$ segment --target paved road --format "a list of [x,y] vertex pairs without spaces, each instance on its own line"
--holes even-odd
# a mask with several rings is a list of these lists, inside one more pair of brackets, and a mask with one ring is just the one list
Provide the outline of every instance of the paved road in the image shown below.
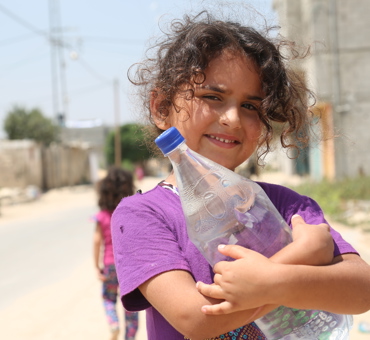
[[[92,264],[91,243],[93,224],[89,218],[96,210],[96,197],[91,187],[79,187],[54,190],[44,195],[36,202],[14,206],[3,207],[0,219],[0,270],[1,274],[0,287],[0,339],[26,340],[79,340],[83,339],[96,340],[109,339],[109,332],[105,320],[100,298],[100,284],[96,279]],[[335,226],[360,252],[365,260],[370,263],[370,236],[337,224]],[[360,334],[357,330],[357,323],[362,320],[370,320],[370,312],[355,317],[355,326],[351,333],[351,340],[370,339],[370,334]],[[145,317],[141,312],[137,340],[146,340]],[[156,183],[157,179],[147,178],[137,185],[145,191]]]
[[[86,259],[86,254],[90,253],[91,246],[89,241],[92,228],[92,223],[88,220],[94,211],[94,207],[88,194],[93,197],[89,189],[81,188],[73,193],[84,200],[72,206],[61,204],[58,210],[51,211],[45,207],[45,211],[40,211],[40,214],[29,215],[29,213],[22,214],[22,207],[13,207],[13,212],[18,214],[12,218],[1,217],[0,240],[1,258],[8,258],[7,262],[3,260],[0,265],[0,271],[5,276],[0,283],[0,290],[1,294],[0,305],[1,309],[12,303],[18,298],[32,291],[42,285],[46,286],[67,276]],[[39,204],[31,203],[30,207],[34,206],[35,210],[39,208],[41,202]]]
[[[92,188],[88,186],[73,188],[67,188],[51,191],[45,194],[36,202],[11,206],[3,206],[0,221],[0,270],[1,274],[0,287],[0,339],[26,340],[52,340],[57,339],[70,340],[79,339],[100,340],[109,338],[109,331],[106,323],[100,296],[101,283],[95,277],[92,259],[92,237],[94,226],[91,218],[96,211],[96,197]],[[140,321],[137,340],[145,340],[146,336],[144,313],[140,313]]]

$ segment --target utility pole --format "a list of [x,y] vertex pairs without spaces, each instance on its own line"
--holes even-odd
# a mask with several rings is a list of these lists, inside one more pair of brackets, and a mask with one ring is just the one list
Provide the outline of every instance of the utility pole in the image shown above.
[[115,124],[115,144],[114,142],[115,148],[115,165],[119,167],[121,167],[121,145],[120,124],[120,115],[119,94],[119,83],[118,79],[114,79],[113,83],[114,93],[114,102]]
[[66,120],[68,108],[67,83],[66,74],[66,64],[64,56],[64,51],[63,31],[59,6],[59,0],[49,0],[49,34],[51,66],[52,84],[53,112],[54,117],[61,123],[63,124]]
[[59,105],[58,94],[59,90],[58,86],[57,63],[57,53],[54,35],[54,30],[55,10],[56,12],[54,0],[49,0],[49,32],[50,54],[51,75],[52,87],[52,96],[53,116],[58,120]]
[[[57,5],[57,10],[56,14],[58,35],[59,36],[58,43],[58,49],[59,67],[60,71],[61,93],[61,97],[62,109],[63,121],[66,122],[68,115],[68,100],[67,87],[66,66],[66,62],[64,56],[64,49],[63,42],[64,44],[63,35],[63,29],[62,22],[61,13],[59,9],[59,3]],[[60,2],[58,0],[53,1]]]

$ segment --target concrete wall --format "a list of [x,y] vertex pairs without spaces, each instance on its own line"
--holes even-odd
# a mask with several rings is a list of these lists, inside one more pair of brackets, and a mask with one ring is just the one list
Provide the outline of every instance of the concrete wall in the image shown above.
[[338,137],[334,141],[335,178],[352,177],[362,174],[370,175],[370,153],[367,148],[370,143],[370,135],[368,131],[370,127],[370,38],[370,23],[368,19],[370,12],[370,0],[275,0],[274,5],[283,28],[282,33],[289,38],[305,44],[311,44],[313,48],[313,56],[300,64],[307,74],[307,80],[318,96],[319,101],[328,103],[332,106],[334,130]]
[[24,189],[28,186],[34,186],[42,190],[93,182],[96,176],[93,173],[92,165],[95,151],[87,143],[63,144],[52,144],[48,147],[43,147],[32,141],[25,140],[17,141],[6,141],[0,141],[0,188],[17,188]]
[[9,141],[5,140],[6,141],[0,141],[0,187],[17,187],[24,188],[29,185],[34,185],[40,188],[42,187],[42,162],[41,149],[38,144],[30,140]]
[[43,152],[44,187],[48,189],[66,186],[71,186],[91,182],[91,178],[89,158],[90,150],[86,144],[78,145],[80,144],[73,145],[53,144],[49,147],[44,149]]

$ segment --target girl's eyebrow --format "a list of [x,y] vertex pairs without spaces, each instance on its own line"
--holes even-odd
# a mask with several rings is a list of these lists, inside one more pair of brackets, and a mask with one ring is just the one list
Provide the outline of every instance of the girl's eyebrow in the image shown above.
[[[210,90],[216,92],[221,93],[223,94],[228,92],[228,91],[215,85],[200,85],[199,88],[200,89]],[[263,98],[255,95],[248,95],[245,97],[249,100],[263,101]]]
[[248,94],[247,98],[250,100],[261,101],[264,99],[262,97],[256,96],[252,96],[254,95],[250,96]]
[[227,91],[215,85],[200,85],[200,87],[198,88],[203,89],[210,90],[216,92],[222,93],[226,93]]

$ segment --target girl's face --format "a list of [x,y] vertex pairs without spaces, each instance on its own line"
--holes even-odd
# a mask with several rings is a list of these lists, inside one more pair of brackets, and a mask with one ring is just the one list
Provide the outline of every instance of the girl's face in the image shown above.
[[174,125],[184,137],[189,148],[206,157],[232,170],[249,158],[255,150],[262,129],[262,125],[257,112],[264,96],[259,76],[252,62],[242,54],[232,54],[226,50],[219,57],[212,60],[205,71],[206,79],[203,83],[195,86],[195,95],[193,99],[187,100],[179,95],[175,100],[177,110],[172,107],[169,115],[159,128],[166,129]]

